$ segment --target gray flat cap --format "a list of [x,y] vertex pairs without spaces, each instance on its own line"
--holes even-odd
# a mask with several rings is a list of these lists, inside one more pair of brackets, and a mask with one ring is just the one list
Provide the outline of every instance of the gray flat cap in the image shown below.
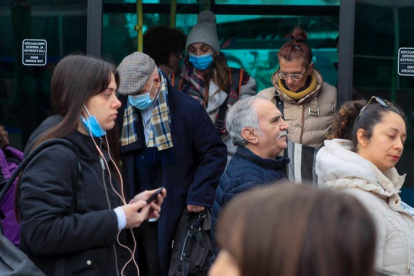
[[147,82],[152,73],[156,67],[155,61],[147,55],[141,52],[134,52],[134,53],[125,57],[118,67],[120,78],[120,85],[118,89],[119,94],[123,95],[127,95],[135,93],[141,90]]

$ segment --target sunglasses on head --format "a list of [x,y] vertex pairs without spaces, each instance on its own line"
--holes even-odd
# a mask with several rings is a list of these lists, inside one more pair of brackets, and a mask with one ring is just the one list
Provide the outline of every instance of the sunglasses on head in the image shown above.
[[405,116],[403,112],[397,108],[393,106],[393,104],[387,100],[385,100],[381,98],[376,96],[372,96],[365,106],[361,109],[357,118],[361,117],[362,114],[366,108],[370,105],[373,100],[376,100],[377,103],[386,108],[390,108],[394,111],[401,115],[403,117]]

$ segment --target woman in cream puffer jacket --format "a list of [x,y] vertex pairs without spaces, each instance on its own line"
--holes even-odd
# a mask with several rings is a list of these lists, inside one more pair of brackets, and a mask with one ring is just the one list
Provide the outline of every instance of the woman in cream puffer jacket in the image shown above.
[[369,211],[373,217],[377,227],[378,236],[376,256],[376,267],[388,273],[399,275],[414,275],[414,220],[401,206],[401,200],[398,194],[405,180],[405,175],[400,177],[395,168],[393,168],[383,173],[374,165],[356,153],[352,152],[350,148],[351,141],[347,140],[334,139],[334,140],[325,141],[325,147],[319,150],[317,157],[317,164],[316,171],[318,175],[321,186],[342,190],[357,197],[365,206]]
[[[405,211],[401,205],[400,191],[405,179],[405,175],[399,175],[395,166],[402,154],[407,135],[406,130],[405,116],[397,107],[377,97],[373,97],[365,106],[345,103],[333,121],[333,140],[327,140],[316,156],[316,171],[320,186],[341,190],[353,195],[361,201],[372,215],[377,228],[376,268],[392,275],[414,275],[414,218]],[[376,99],[380,103],[372,104],[372,99]],[[350,140],[336,138],[338,137],[349,138]],[[348,105],[348,112],[343,108]]]

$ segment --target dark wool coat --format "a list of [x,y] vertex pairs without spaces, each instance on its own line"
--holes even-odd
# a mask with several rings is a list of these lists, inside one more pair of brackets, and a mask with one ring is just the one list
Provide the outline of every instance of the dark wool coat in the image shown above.
[[[63,145],[53,145],[39,152],[27,166],[20,179],[20,196],[21,238],[20,245],[22,250],[31,258],[34,263],[48,275],[117,275],[116,268],[117,261],[119,272],[125,264],[125,258],[132,257],[117,245],[118,221],[114,209],[122,204],[120,200],[115,194],[111,186],[107,169],[103,169],[98,152],[90,136],[85,136],[78,131],[64,138],[71,141],[78,149],[78,155],[71,149]],[[59,116],[53,116],[42,123],[29,140],[29,146],[37,140],[40,133],[58,123],[63,118]],[[78,161],[81,165],[81,186],[77,185],[75,198],[74,193],[74,185],[78,184]],[[112,186],[117,190],[118,184],[114,177],[115,173],[112,171]],[[120,241],[127,245],[125,240],[126,230],[121,232]],[[75,213],[71,212],[72,204],[76,204]],[[108,162],[110,162],[106,151],[102,149]],[[101,139],[95,139],[99,146]]]
[[[214,238],[218,217],[221,210],[233,197],[240,193],[260,185],[264,185],[272,183],[286,177],[285,171],[287,162],[289,164],[289,158],[285,157],[278,157],[275,159],[264,159],[256,155],[246,148],[240,145],[222,176],[216,191],[212,213],[212,235]],[[216,253],[219,251],[215,248]]]
[[[150,161],[145,146],[132,144],[121,148],[125,186],[129,189],[128,193],[132,196],[144,190],[154,188],[149,185],[147,179],[155,179],[156,185],[165,187],[167,191],[167,196],[162,206],[162,210],[158,222],[158,230],[159,254],[162,274],[167,275],[171,251],[171,243],[181,215],[187,204],[199,205],[208,207],[212,206],[216,187],[226,164],[226,147],[221,140],[217,130],[203,107],[190,96],[177,90],[168,83],[168,101],[171,119],[171,132],[173,143],[173,148],[159,152],[162,160],[154,167],[149,168]],[[126,103],[128,97],[121,97],[122,106],[118,113],[123,115]],[[142,121],[137,126],[142,130]],[[122,121],[118,124],[122,129]],[[142,131],[140,136],[144,139]],[[136,110],[140,118],[140,112]]]

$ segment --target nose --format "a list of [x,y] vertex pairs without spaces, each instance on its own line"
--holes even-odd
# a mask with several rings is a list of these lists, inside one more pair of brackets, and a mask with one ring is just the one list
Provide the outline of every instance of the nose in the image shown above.
[[199,56],[203,55],[202,51],[200,50],[202,49],[196,49],[196,55]]
[[292,84],[294,81],[292,77],[290,76],[292,75],[289,75],[286,80],[286,81],[288,84]]
[[395,146],[395,148],[402,151],[404,147],[404,143],[403,140],[399,139],[398,138]]
[[282,118],[281,117],[281,122],[280,126],[281,130],[288,130],[289,128],[289,126],[287,122]]
[[115,95],[115,97],[114,101],[113,106],[115,109],[119,109],[121,107],[121,103],[117,97]]

